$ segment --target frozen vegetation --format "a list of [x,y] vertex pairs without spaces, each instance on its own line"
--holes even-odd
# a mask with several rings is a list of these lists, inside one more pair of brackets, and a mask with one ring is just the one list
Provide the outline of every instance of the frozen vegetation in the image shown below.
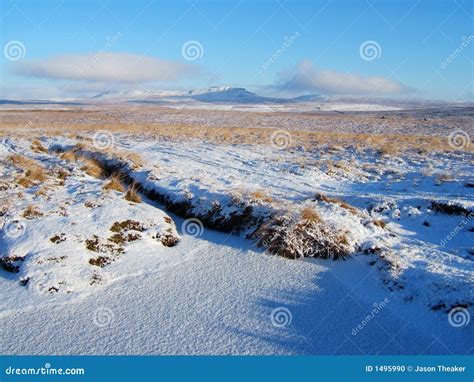
[[[404,141],[380,141],[380,135],[365,135],[358,141],[340,136],[310,136],[284,127],[292,122],[287,113],[273,116],[267,139],[252,130],[212,127],[230,115],[208,111],[210,124],[205,131],[191,124],[163,130],[157,126],[126,125],[128,112],[135,120],[154,115],[147,108],[131,111],[109,111],[119,128],[108,126],[93,110],[56,115],[31,112],[29,121],[18,125],[22,111],[5,112],[4,129],[0,139],[0,285],[3,296],[0,306],[2,352],[20,354],[269,354],[464,354],[472,352],[473,334],[469,319],[474,301],[473,284],[474,180],[472,176],[473,152],[445,147],[438,129],[434,135],[427,125],[416,131],[416,117],[404,116],[396,131],[411,131]],[[352,123],[358,127],[340,134],[356,132],[363,120],[367,126],[396,123],[376,115],[356,115]],[[295,119],[295,125],[325,121],[322,130],[337,122],[333,117],[304,115]],[[191,113],[204,117],[204,111],[158,112],[156,118],[184,119]],[[269,122],[266,115],[248,112],[246,123],[253,119],[254,128]],[[460,117],[446,132],[466,122]]]

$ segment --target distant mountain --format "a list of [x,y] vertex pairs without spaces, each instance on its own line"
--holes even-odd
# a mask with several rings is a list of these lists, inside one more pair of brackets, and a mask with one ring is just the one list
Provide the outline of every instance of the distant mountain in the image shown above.
[[245,103],[249,104],[260,103],[283,103],[288,101],[285,99],[265,97],[248,91],[244,88],[224,86],[226,87],[212,87],[204,89],[194,90],[188,92],[186,95],[193,99],[201,102],[218,103]]
[[307,95],[294,98],[282,98],[261,96],[240,87],[222,86],[216,86],[207,88],[185,91],[147,91],[137,90],[122,92],[117,92],[109,91],[98,94],[91,98],[96,100],[113,101],[154,102],[160,102],[167,101],[171,102],[182,101],[196,101],[205,103],[242,104],[283,104],[321,100],[321,97],[317,95]]

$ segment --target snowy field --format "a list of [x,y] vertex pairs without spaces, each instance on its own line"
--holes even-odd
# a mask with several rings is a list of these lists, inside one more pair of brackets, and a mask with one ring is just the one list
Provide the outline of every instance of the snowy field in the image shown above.
[[0,339],[2,354],[473,354],[472,319],[474,271],[474,205],[473,152],[466,150],[396,148],[397,142],[378,150],[372,143],[291,145],[292,133],[278,131],[274,142],[217,142],[191,137],[183,139],[145,132],[107,129],[89,131],[83,128],[57,134],[44,129],[5,130],[0,136],[0,248],[1,264]]

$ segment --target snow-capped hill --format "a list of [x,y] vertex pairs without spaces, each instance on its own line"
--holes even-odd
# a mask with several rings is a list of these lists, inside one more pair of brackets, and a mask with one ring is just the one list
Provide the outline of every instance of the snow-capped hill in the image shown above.
[[209,93],[224,92],[245,92],[250,93],[244,88],[235,87],[227,86],[212,86],[212,87],[197,89],[187,91],[187,95],[193,96],[205,94]]
[[91,98],[101,101],[123,101],[144,102],[163,101],[175,103],[181,101],[187,102],[192,101],[197,101],[207,103],[237,103],[241,104],[272,103],[286,103],[290,99],[278,98],[264,97],[240,87],[222,86],[211,87],[185,91],[149,90],[109,91],[98,94]]
[[205,89],[194,90],[188,92],[188,96],[196,100],[203,102],[221,102],[228,103],[226,102],[245,103],[255,103],[274,102],[275,100],[271,98],[263,97],[249,91],[244,88],[224,86],[225,87],[212,87]]

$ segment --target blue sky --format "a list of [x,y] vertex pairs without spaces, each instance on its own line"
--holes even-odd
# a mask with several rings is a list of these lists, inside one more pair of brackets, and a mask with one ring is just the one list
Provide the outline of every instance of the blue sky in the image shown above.
[[217,85],[243,86],[260,93],[283,96],[318,93],[341,96],[352,95],[455,100],[472,100],[474,91],[473,76],[474,46],[473,25],[474,3],[468,0],[446,1],[389,0],[333,1],[245,1],[61,0],[1,0],[1,42],[4,50],[1,62],[2,98],[39,98],[86,95],[109,89],[186,89]]

